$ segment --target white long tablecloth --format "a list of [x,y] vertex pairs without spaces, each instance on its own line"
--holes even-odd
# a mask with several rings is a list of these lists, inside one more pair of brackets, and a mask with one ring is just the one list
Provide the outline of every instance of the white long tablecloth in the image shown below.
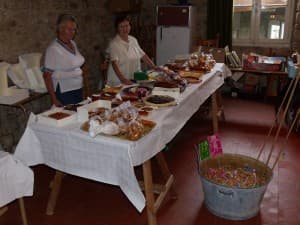
[[69,126],[61,128],[48,126],[35,122],[35,115],[31,115],[26,129],[15,151],[15,156],[19,158],[29,165],[45,164],[55,169],[70,174],[114,185],[118,185],[135,207],[141,212],[145,206],[145,198],[140,188],[134,172],[134,166],[140,165],[160,152],[168,142],[170,142],[189,119],[198,109],[200,105],[224,83],[224,78],[226,67],[224,64],[216,64],[213,71],[203,76],[201,83],[188,86],[185,91],[181,94],[176,106],[165,108],[161,108],[150,113],[148,119],[153,120],[157,123],[156,127],[146,136],[135,142],[100,135],[94,138],[90,137],[87,132],[80,130],[80,124],[73,124]]
[[13,201],[18,198],[25,196],[32,196],[33,192],[34,177],[32,170],[23,164],[23,163],[16,159],[10,154],[6,152],[0,150],[0,207],[1,207]]

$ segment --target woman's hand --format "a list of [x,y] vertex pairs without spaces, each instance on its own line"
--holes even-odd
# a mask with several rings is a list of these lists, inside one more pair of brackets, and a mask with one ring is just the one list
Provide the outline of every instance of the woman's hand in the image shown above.
[[53,104],[57,107],[62,107],[63,105],[57,98],[53,98],[52,100]]
[[53,86],[52,77],[51,79],[52,73],[48,72],[44,72],[43,75],[43,76],[45,83],[46,86],[52,102],[55,106],[60,107],[64,105],[56,98],[55,91]]
[[129,85],[134,83],[128,79],[123,75],[119,69],[118,65],[117,65],[116,61],[112,61],[112,66],[117,76],[122,84]]
[[128,79],[127,79],[123,77],[124,78],[120,79],[121,83],[126,85],[130,85],[134,83]]

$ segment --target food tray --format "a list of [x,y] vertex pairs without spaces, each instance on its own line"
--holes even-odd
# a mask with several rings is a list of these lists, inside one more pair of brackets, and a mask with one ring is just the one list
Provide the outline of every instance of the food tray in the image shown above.
[[[44,124],[52,126],[62,127],[72,123],[75,123],[77,118],[77,113],[73,111],[65,110],[61,108],[54,108],[56,109],[49,110],[40,114],[37,115],[37,119],[38,123]],[[70,115],[70,116],[60,119],[55,119],[48,116],[51,114],[56,113],[59,112],[65,113]]]
[[[144,126],[144,132],[142,136],[139,138],[141,138],[149,133],[156,125],[157,124],[153,121],[148,120],[144,120],[142,119],[141,121]],[[99,134],[105,136],[114,137],[126,140],[130,140],[129,139],[126,134],[121,134],[112,136],[112,135]],[[89,132],[89,122],[87,121],[81,125],[80,129],[86,132]]]
[[83,122],[88,121],[89,117],[89,111],[90,111],[97,108],[102,107],[109,109],[111,109],[111,101],[105,100],[98,100],[88,104],[87,104],[77,108],[77,112],[78,114],[77,118],[79,122]]

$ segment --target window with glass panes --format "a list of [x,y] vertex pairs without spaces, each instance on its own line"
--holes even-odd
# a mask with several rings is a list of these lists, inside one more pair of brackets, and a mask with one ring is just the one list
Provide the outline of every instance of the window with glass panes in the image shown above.
[[294,0],[233,0],[233,28],[232,32],[233,44],[261,46],[282,45],[288,46],[290,41],[294,9]]

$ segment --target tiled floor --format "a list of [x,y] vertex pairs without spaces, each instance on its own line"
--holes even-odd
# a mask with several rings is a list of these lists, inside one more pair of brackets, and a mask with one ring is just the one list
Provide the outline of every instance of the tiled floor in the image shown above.
[[[165,154],[168,164],[176,179],[175,188],[178,194],[178,199],[167,199],[160,210],[158,216],[158,225],[230,225],[300,225],[300,173],[300,155],[298,148],[300,141],[298,134],[292,134],[284,153],[275,169],[273,178],[269,185],[264,197],[259,215],[249,220],[236,222],[222,219],[210,214],[203,203],[203,194],[196,164],[195,153],[192,146],[211,132],[211,123],[207,120],[203,120],[198,113],[191,119],[172,142]],[[45,210],[49,192],[49,183],[54,171],[44,166],[38,166],[33,169],[35,173],[35,188],[34,197],[25,199],[28,217],[29,225],[147,225],[147,219],[145,211],[139,214],[126,198],[119,188],[112,186],[72,176],[65,176],[54,216],[45,216]],[[224,151],[243,154],[256,157],[259,149],[264,140],[268,130],[274,119],[273,107],[262,103],[237,99],[225,99],[225,111],[226,121],[220,123],[220,134]],[[18,203],[10,203],[8,212],[0,218],[0,225],[10,225],[21,224],[18,208]],[[140,174],[141,169],[137,167],[137,174]],[[270,148],[271,139],[266,147]],[[268,152],[262,155],[266,158]],[[159,176],[155,171],[153,175]]]

